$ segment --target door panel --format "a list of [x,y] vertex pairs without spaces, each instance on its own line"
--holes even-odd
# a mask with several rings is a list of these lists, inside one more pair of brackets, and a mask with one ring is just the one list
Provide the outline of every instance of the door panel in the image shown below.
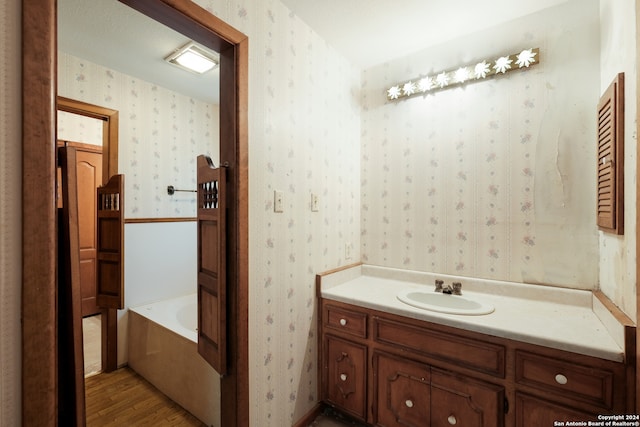
[[96,210],[96,188],[101,185],[102,173],[102,153],[86,151],[77,149],[77,154],[78,198],[80,249],[80,278],[82,294],[82,317],[89,316],[100,312],[96,302],[96,259],[97,255]]
[[[102,184],[102,147],[88,144],[68,141],[58,141],[58,147],[73,147],[75,152],[75,170],[76,178],[79,238],[80,260],[80,276],[82,307],[82,316],[85,317],[101,312],[96,303],[96,270],[97,266],[96,259],[97,255],[96,212],[96,188]],[[58,184],[57,207],[62,208],[62,186]],[[63,182],[60,169],[58,166],[58,183]]]
[[431,411],[431,427],[443,427],[451,425],[482,427],[502,427],[504,423],[504,389],[500,386],[478,381],[451,373],[432,368]]
[[197,209],[198,263],[198,350],[202,356],[219,374],[223,375],[227,373],[227,366],[226,281],[226,215],[225,196],[226,184],[224,168],[214,168],[212,161],[209,157],[201,155],[197,159],[198,205]]
[[362,420],[366,420],[367,382],[366,374],[367,368],[367,349],[365,345],[351,342],[333,336],[327,335],[324,341],[324,356],[323,375],[325,379],[325,392],[326,400],[336,405],[346,412],[355,417]]
[[390,355],[375,353],[374,358],[374,365],[376,381],[374,385],[375,390],[374,418],[378,426],[393,427],[417,427],[427,425],[430,419],[430,369],[427,365],[416,363]]
[[518,392],[516,392],[515,404],[516,418],[516,427],[531,427],[559,425],[558,421],[562,420],[563,422],[572,421],[577,425],[585,425],[581,422],[597,421],[597,416],[556,404],[556,403]]

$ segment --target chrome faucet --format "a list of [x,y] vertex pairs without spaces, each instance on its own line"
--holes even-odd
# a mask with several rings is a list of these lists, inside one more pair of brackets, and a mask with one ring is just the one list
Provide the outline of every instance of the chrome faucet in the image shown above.
[[461,290],[462,286],[461,282],[453,282],[452,285],[452,291],[453,295],[462,295],[462,291]]
[[435,292],[438,292],[451,295],[462,295],[461,290],[462,286],[461,282],[453,282],[452,285],[444,285],[444,280],[437,279],[435,282]]

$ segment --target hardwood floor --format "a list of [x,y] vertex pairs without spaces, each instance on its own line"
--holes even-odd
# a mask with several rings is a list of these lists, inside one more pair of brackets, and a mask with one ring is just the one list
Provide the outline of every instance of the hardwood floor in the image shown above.
[[87,427],[118,426],[205,426],[201,422],[163,394],[137,374],[128,368],[122,368],[110,373],[102,373],[85,379]]
[[[171,400],[140,376],[130,369],[126,367],[110,373],[102,373],[85,378],[86,413],[87,427],[175,426],[188,426],[207,427],[176,403]],[[350,421],[327,409],[323,414],[318,416],[309,427],[364,427],[362,424]]]

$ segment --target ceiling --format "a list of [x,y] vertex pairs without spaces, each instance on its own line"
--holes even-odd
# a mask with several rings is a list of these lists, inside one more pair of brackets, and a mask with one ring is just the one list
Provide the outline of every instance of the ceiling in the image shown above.
[[363,69],[466,35],[569,1],[563,0],[355,0],[280,0],[290,9],[355,65]]
[[[321,0],[281,0],[287,7],[358,68],[363,69],[465,35],[473,33],[570,0]],[[165,63],[163,58],[189,41],[187,38],[140,14],[115,0],[58,0],[59,50],[195,98],[218,104],[218,84],[219,74],[217,70],[200,77]]]
[[203,75],[197,75],[165,62],[164,58],[190,41],[188,38],[151,19],[116,0],[58,0],[58,49],[72,55],[147,81],[188,96],[218,105],[219,95],[219,70],[217,69]]

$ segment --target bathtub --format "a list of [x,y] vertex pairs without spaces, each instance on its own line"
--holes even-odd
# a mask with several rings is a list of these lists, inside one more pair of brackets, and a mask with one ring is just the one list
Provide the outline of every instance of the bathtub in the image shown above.
[[129,366],[171,399],[180,405],[208,426],[220,426],[220,384],[219,375],[204,360],[197,352],[197,294],[189,295],[133,308],[129,308],[128,349]]

